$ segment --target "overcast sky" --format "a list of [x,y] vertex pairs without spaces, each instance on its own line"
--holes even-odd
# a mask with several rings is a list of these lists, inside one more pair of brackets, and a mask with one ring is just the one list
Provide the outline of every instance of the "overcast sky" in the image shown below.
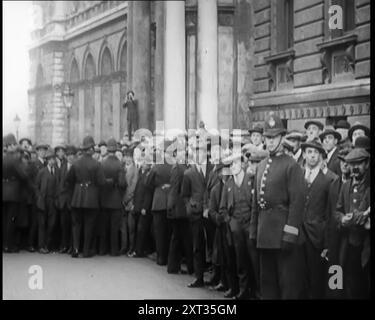
[[19,133],[20,137],[27,135],[28,105],[27,93],[29,80],[29,68],[28,47],[30,43],[33,19],[32,14],[32,1],[2,1],[3,9],[3,109],[3,136],[10,132],[15,133],[15,126],[13,120],[17,113],[21,119],[20,129]]

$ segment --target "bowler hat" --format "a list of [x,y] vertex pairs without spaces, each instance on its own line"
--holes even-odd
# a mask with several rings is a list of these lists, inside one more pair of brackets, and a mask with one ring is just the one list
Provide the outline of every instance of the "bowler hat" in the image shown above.
[[365,133],[366,136],[370,136],[370,129],[364,125],[359,122],[357,122],[349,129],[348,133],[349,139],[352,140],[352,136],[355,130],[362,129]]
[[348,163],[359,162],[366,160],[370,158],[370,155],[365,149],[361,148],[354,148],[354,149],[350,151],[348,155],[345,157],[345,161]]
[[367,150],[370,150],[371,148],[370,138],[366,136],[361,136],[356,139],[354,144],[354,148],[363,148]]
[[314,120],[309,120],[311,121],[307,121],[304,126],[305,129],[309,129],[308,128],[311,124],[315,125],[321,130],[323,130],[324,126],[321,122]]
[[23,139],[22,137],[19,141],[19,144],[22,144],[23,141],[27,141],[31,146],[32,144],[32,143],[30,139],[25,137]]
[[340,133],[335,130],[336,129],[330,128],[326,128],[323,133],[320,134],[319,137],[321,141],[323,141],[325,137],[325,136],[329,135],[333,135],[338,141],[338,143],[341,139],[342,138]]
[[320,139],[315,138],[314,140],[305,142],[301,144],[301,147],[303,151],[308,147],[317,149],[322,155],[326,154],[326,152],[321,143],[319,140]]
[[75,155],[77,152],[77,151],[76,147],[72,145],[68,145],[66,148],[66,154],[67,156],[71,155]]
[[301,132],[296,130],[292,130],[290,131],[286,134],[285,138],[289,140],[295,139],[296,140],[302,141],[304,137],[304,134]]
[[50,147],[46,144],[37,144],[35,148],[35,150],[43,149],[48,150],[48,147]]
[[101,140],[98,145],[99,147],[103,146],[107,146],[107,143],[103,140]]
[[116,152],[118,148],[118,146],[116,140],[113,138],[112,138],[108,140],[107,147],[108,152]]
[[17,144],[17,141],[14,135],[15,134],[9,134],[5,136],[3,140],[4,146],[15,145]]
[[274,112],[270,112],[267,116],[265,122],[265,130],[263,134],[266,137],[274,137],[279,135],[283,135],[287,132],[280,118]]
[[248,131],[250,135],[254,132],[259,132],[257,133],[263,134],[264,129],[260,126],[259,125],[255,125],[253,128],[248,130]]
[[339,120],[335,126],[333,127],[336,129],[350,129],[350,123],[348,121],[344,120]]
[[81,145],[81,150],[87,150],[93,147],[95,147],[95,143],[93,137],[91,136],[86,136],[83,140],[82,147]]
[[289,140],[285,139],[282,143],[282,146],[287,150],[291,152],[293,152],[294,148],[294,147]]
[[65,152],[66,150],[66,146],[64,145],[57,145],[54,149],[55,153],[60,149],[64,150]]

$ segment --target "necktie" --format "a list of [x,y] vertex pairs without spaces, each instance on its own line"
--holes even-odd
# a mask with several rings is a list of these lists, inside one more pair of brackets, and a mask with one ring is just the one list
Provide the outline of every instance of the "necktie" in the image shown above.
[[309,183],[311,183],[312,174],[312,170],[308,170],[307,168],[308,171],[306,177],[306,181]]

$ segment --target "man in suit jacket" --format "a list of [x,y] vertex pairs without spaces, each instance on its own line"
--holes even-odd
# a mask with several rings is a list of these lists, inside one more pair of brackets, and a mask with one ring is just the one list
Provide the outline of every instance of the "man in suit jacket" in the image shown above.
[[135,189],[138,179],[138,170],[135,164],[133,156],[133,148],[129,148],[131,149],[126,150],[124,159],[125,163],[125,173],[126,183],[127,187],[123,199],[123,214],[121,220],[121,247],[120,254],[127,254],[131,257],[134,253],[135,247],[136,231],[135,220],[133,215],[134,209],[134,193]]
[[175,152],[174,154],[176,163],[171,167],[170,188],[168,195],[167,205],[168,209],[168,217],[170,220],[172,227],[172,232],[169,249],[168,260],[168,267],[167,269],[168,273],[177,273],[181,272],[180,268],[181,264],[182,252],[185,256],[188,273],[191,274],[194,272],[193,261],[193,253],[192,232],[190,222],[186,214],[186,209],[184,201],[181,195],[182,184],[184,173],[188,168],[185,163],[185,159],[180,159]]
[[136,217],[139,217],[136,233],[136,246],[135,253],[134,257],[142,257],[153,252],[153,240],[151,236],[152,232],[151,230],[152,224],[152,216],[151,212],[153,196],[153,190],[147,183],[148,178],[151,169],[151,165],[145,159],[141,159],[141,167],[138,174],[138,178],[134,193],[134,210]]
[[199,145],[194,151],[195,163],[190,166],[184,173],[182,188],[182,195],[185,203],[187,216],[190,218],[193,234],[194,270],[196,279],[188,286],[192,288],[204,286],[204,279],[203,279],[205,264],[205,246],[204,223],[203,219],[208,216],[209,202],[208,204],[207,184],[208,180],[207,173],[207,150],[205,145]]
[[341,140],[341,136],[337,131],[332,128],[326,128],[326,130],[322,133],[321,133],[319,137],[327,154],[327,167],[334,173],[339,176],[341,176],[340,161],[338,158],[339,150],[338,144]]
[[26,168],[21,162],[20,153],[17,146],[17,142],[13,134],[8,134],[3,140],[4,145],[6,148],[6,153],[3,159],[3,169],[2,173],[3,179],[3,192],[2,196],[3,208],[3,248],[4,252],[17,252],[18,250],[16,243],[16,223],[19,207],[22,200],[21,188],[23,184],[27,183],[28,179]]
[[302,245],[304,240],[302,231],[303,195],[303,189],[304,183],[302,169],[295,160],[283,153],[281,145],[283,136],[286,132],[279,117],[271,113],[267,117],[265,125],[265,133],[267,149],[270,153],[269,157],[261,161],[256,170],[252,212],[250,226],[250,238],[255,241],[260,255],[260,287],[262,299],[296,299],[304,297],[305,282],[303,249]]
[[[67,175],[75,160],[76,150],[75,146],[68,146],[65,148],[64,146],[64,155],[66,154],[67,159],[62,157],[60,160],[61,165],[59,169],[57,169],[57,176],[58,180],[57,189],[57,198],[56,205],[58,212],[60,223],[61,232],[60,247],[60,253],[66,253],[70,254],[72,251],[72,223],[71,218],[72,210],[71,205],[72,193],[72,189],[69,189],[66,183],[66,179]],[[56,153],[56,147],[55,150]]]
[[55,155],[52,150],[48,150],[45,157],[47,162],[47,166],[40,170],[36,179],[37,200],[38,216],[38,238],[39,252],[45,254],[52,250],[52,242],[58,222],[58,216],[56,206],[58,181],[56,168]]
[[45,155],[48,149],[48,145],[44,144],[38,144],[35,149],[37,154],[37,158],[35,162],[36,168],[37,166],[38,171],[44,167],[46,166],[46,164]]
[[[171,227],[167,217],[167,200],[170,187],[171,171],[172,166],[168,163],[161,164],[155,164],[151,169],[151,171],[148,177],[147,183],[153,191],[153,195],[152,210],[154,230],[157,259],[157,265],[167,265],[168,258],[168,254],[171,232]],[[165,141],[164,150],[166,150],[169,145]]]
[[105,179],[105,185],[101,187],[100,200],[101,205],[100,242],[100,249],[99,253],[103,255],[107,252],[108,234],[110,235],[110,253],[113,257],[119,255],[119,237],[122,209],[122,198],[126,185],[125,174],[121,162],[115,155],[117,148],[117,144],[115,139],[110,139],[107,144],[107,149],[108,155],[102,162]]
[[331,205],[331,192],[332,184],[330,179],[322,171],[320,167],[320,162],[325,151],[319,140],[317,139],[302,144],[302,149],[305,155],[306,163],[304,170],[305,180],[306,179],[304,196],[305,202],[303,217],[303,225],[302,230],[305,234],[306,240],[304,244],[306,261],[308,284],[308,296],[312,299],[323,299],[324,295],[325,273],[324,262],[321,255],[324,248],[327,248],[326,229],[330,217]]
[[98,214],[100,202],[99,192],[100,188],[105,184],[105,179],[103,169],[98,161],[92,158],[95,144],[94,139],[90,136],[85,137],[81,148],[83,152],[82,156],[74,163],[68,172],[66,179],[67,183],[73,190],[71,205],[72,209],[73,241],[73,248],[72,257],[79,257],[79,251],[81,238],[82,224],[84,229],[83,250],[83,257],[90,257],[94,254],[89,250],[92,248],[95,225],[96,218]]
[[243,170],[242,165],[243,156],[239,155],[233,155],[223,161],[230,163],[232,175],[228,179],[224,185],[220,205],[220,211],[226,221],[228,221],[232,233],[236,255],[237,274],[239,279],[239,292],[235,299],[246,299],[250,297],[250,288],[254,296],[259,291],[254,267],[257,262],[253,260],[255,248],[251,245],[249,234],[249,225],[251,216],[252,200],[252,192],[253,184],[252,177]]
[[370,186],[366,172],[369,167],[370,154],[363,149],[354,149],[345,157],[345,161],[350,165],[353,178],[343,184],[339,197],[336,210],[336,217],[343,234],[340,245],[340,255],[339,262],[343,269],[345,298],[352,299],[369,299],[369,284],[366,270],[362,267],[362,261],[361,257],[369,231],[363,226],[370,216],[365,214],[370,204],[363,204],[363,200],[367,198],[368,189]]

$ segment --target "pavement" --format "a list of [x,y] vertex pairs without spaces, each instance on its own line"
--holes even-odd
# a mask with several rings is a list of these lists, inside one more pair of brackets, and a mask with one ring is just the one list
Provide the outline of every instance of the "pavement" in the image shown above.
[[[193,276],[168,274],[165,266],[159,266],[153,261],[147,258],[131,258],[124,256],[115,257],[107,256],[98,256],[91,258],[82,258],[74,259],[65,254],[47,254],[20,252],[22,253],[3,254],[3,300],[19,299],[26,300],[87,300],[91,299],[98,300],[169,299],[223,299],[223,293],[212,291],[207,288],[188,288],[187,284],[193,280]],[[42,289],[34,288],[37,283]]]

